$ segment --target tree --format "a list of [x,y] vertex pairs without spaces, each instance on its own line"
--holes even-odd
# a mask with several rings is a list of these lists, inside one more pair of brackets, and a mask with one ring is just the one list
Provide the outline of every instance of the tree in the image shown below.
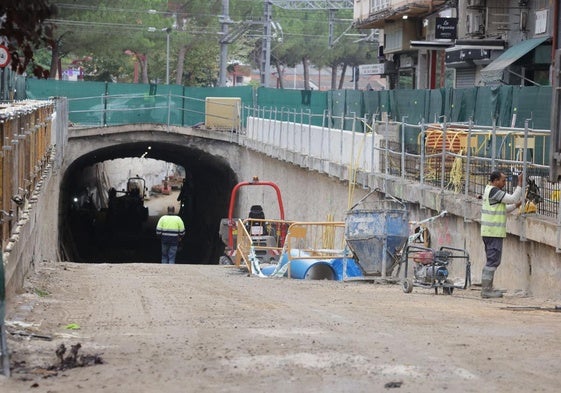
[[[147,83],[164,81],[166,73],[168,37],[170,53],[169,60],[171,81],[182,84],[184,75],[194,73],[185,69],[186,64],[202,63],[202,69],[212,69],[216,59],[213,54],[217,51],[218,44],[216,35],[218,22],[216,9],[217,1],[189,0],[178,1],[154,0],[76,0],[72,3],[60,4],[60,18],[56,20],[56,32],[66,53],[70,53],[74,59],[92,58],[90,63],[82,65],[91,73],[90,78],[105,78],[109,75],[112,80]],[[186,58],[206,52],[213,57],[200,57],[191,61]],[[209,78],[200,76],[194,79],[205,80]]]
[[11,68],[21,75],[30,65],[35,76],[40,77],[47,77],[48,73],[44,68],[34,62],[34,52],[37,48],[47,45],[49,41],[49,35],[48,26],[44,24],[44,21],[54,15],[56,11],[54,7],[50,4],[48,0],[3,0],[0,6],[0,37],[6,37],[8,50],[11,56]]
[[88,68],[94,73],[91,77],[96,78],[95,74],[109,74],[114,79],[119,80],[132,81],[138,66],[139,81],[149,83],[149,74],[150,54],[159,46],[165,46],[165,33],[161,30],[172,25],[166,12],[167,2],[163,0],[111,0],[77,0],[73,3],[60,4],[60,18],[55,21],[55,32],[60,38],[65,50],[73,56],[70,62],[86,57],[92,58]]
[[[332,71],[331,89],[342,89],[347,67],[355,67],[370,61],[368,58],[375,47],[370,47],[359,42],[355,42],[356,36],[352,39],[348,38],[344,33],[349,28],[352,12],[347,10],[338,10],[336,15],[342,18],[334,19],[333,36],[329,37],[329,11],[315,10],[298,11],[274,8],[273,20],[281,25],[284,33],[282,42],[275,42],[271,50],[271,63],[276,68],[279,78],[278,87],[283,88],[283,80],[282,75],[285,67],[294,67],[298,62],[303,65],[304,89],[310,89],[310,77],[309,66],[312,65],[319,69],[326,67],[331,67]],[[261,42],[259,41],[255,46],[253,54],[254,64],[258,65],[261,58]],[[336,80],[340,70],[340,81]],[[330,45],[330,38],[334,45]]]

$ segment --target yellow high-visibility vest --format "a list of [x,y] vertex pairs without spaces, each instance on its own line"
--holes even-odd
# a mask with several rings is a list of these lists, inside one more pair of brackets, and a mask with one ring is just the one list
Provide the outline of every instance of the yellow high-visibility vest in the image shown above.
[[487,185],[483,197],[483,203],[481,213],[481,236],[490,237],[506,237],[506,203],[496,203],[492,205],[489,202],[489,193],[495,187],[491,185]]
[[185,228],[184,224],[182,220],[179,216],[175,215],[163,215],[159,220],[157,224],[156,231],[157,235],[161,235],[163,240],[176,240],[181,237],[185,236]]

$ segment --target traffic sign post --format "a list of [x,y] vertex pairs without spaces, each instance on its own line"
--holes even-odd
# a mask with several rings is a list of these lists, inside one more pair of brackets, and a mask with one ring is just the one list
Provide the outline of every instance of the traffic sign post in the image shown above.
[[3,45],[0,45],[0,68],[5,68],[10,62],[11,57],[9,51],[7,47]]

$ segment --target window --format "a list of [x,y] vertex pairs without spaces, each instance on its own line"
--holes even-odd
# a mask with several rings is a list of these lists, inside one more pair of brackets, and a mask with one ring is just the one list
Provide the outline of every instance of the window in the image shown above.
[[397,88],[400,89],[414,89],[415,87],[415,69],[413,68],[409,68],[405,69],[400,69],[398,73],[398,84]]

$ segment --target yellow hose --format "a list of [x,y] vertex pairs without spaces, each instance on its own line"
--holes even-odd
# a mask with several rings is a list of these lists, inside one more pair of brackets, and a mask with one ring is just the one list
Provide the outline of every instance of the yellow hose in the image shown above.
[[[452,185],[455,193],[459,193],[461,189],[462,185],[463,170],[463,161],[461,157],[455,157],[453,163],[452,167],[450,171],[450,180],[447,187]],[[461,156],[464,152],[460,149],[459,155]]]

